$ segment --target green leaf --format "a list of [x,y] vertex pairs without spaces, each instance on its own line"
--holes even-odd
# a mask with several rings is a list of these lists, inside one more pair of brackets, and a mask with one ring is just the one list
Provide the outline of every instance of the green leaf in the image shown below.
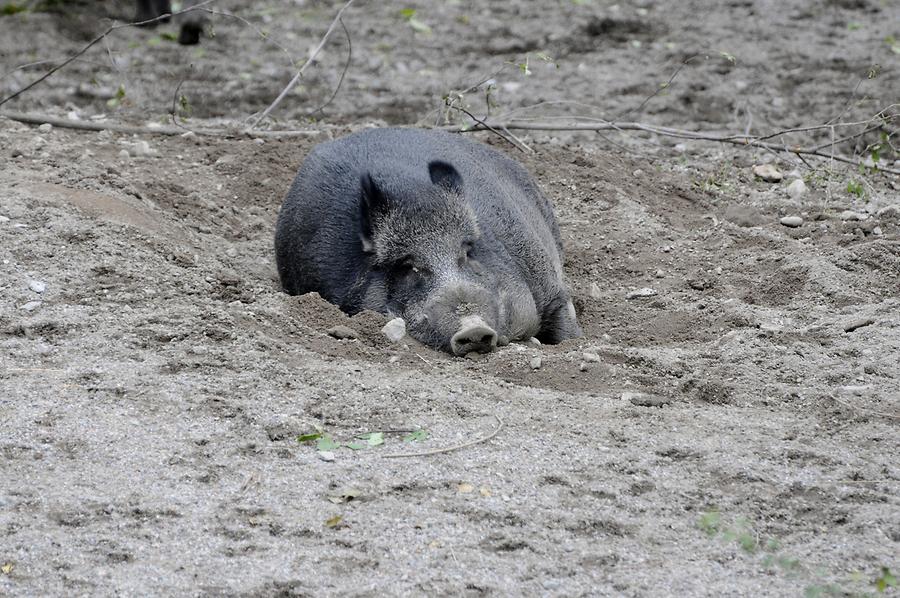
[[742,549],[746,552],[751,553],[755,552],[757,546],[755,537],[751,534],[747,532],[742,532],[737,538],[740,545]]
[[417,12],[416,9],[406,8],[399,10],[400,14],[404,19],[409,20],[413,18]]
[[421,21],[413,17],[408,20],[409,25],[416,31],[420,33],[428,34],[432,34],[432,28],[428,25]]
[[338,526],[342,521],[342,515],[336,515],[332,517],[325,521],[325,526],[331,528]]
[[4,5],[0,10],[0,15],[7,16],[13,15],[19,12],[24,12],[29,9],[25,6],[16,4],[11,2]]
[[858,30],[862,28],[862,24],[861,24],[857,22],[849,22],[847,25],[847,29],[851,31],[853,31]]
[[819,598],[824,593],[824,589],[820,586],[808,586],[804,591],[804,598]]
[[875,587],[879,592],[883,592],[890,587],[898,587],[898,582],[896,577],[888,568],[883,566],[881,569],[881,575],[875,581]]
[[427,431],[423,429],[419,429],[412,432],[403,437],[403,442],[415,442],[422,441],[426,439],[428,435]]
[[298,442],[306,442],[314,440],[317,440],[322,437],[322,432],[313,432],[311,433],[301,434],[297,439]]
[[341,447],[341,445],[337,442],[328,434],[324,434],[317,440],[316,447],[317,451],[331,451]]
[[721,514],[716,511],[711,511],[702,515],[697,526],[709,536],[713,536],[718,533],[721,522]]
[[370,447],[378,446],[384,443],[384,436],[382,432],[377,432],[368,434],[367,442]]
[[164,32],[160,33],[160,38],[164,40],[172,42],[176,42],[177,41],[177,37],[174,33],[168,32]]
[[732,64],[736,64],[736,60],[735,56],[725,51],[719,51],[719,55],[724,58],[729,62]]
[[864,194],[864,189],[862,184],[856,181],[852,180],[847,183],[847,192],[854,195],[861,198]]
[[352,450],[361,450],[365,449],[369,447],[369,443],[357,442],[353,442],[345,445],[346,447]]

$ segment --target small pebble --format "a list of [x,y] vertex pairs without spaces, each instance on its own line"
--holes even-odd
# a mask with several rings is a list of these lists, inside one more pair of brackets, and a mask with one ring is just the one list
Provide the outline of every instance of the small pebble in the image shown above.
[[404,320],[398,317],[391,320],[380,330],[391,342],[398,342],[406,336],[406,325]]
[[53,127],[50,123],[44,123],[39,126],[38,127],[38,131],[42,133],[50,133]]
[[657,278],[662,278],[665,276],[665,272],[663,270],[659,269],[655,272],[656,279]]
[[319,459],[326,462],[331,462],[335,461],[335,454],[331,451],[319,451],[318,454]]
[[881,228],[882,227],[876,226],[872,229],[872,234],[876,236],[880,236],[884,233],[883,232]]
[[120,159],[129,159],[130,157],[129,151],[125,149],[121,149],[118,155]]
[[535,346],[541,346],[541,341],[535,337],[532,337],[528,339],[528,343],[529,343]]
[[229,247],[225,252],[228,257],[236,257],[238,252],[237,253],[237,249],[233,247]]
[[627,299],[644,298],[653,296],[657,295],[657,291],[651,288],[641,288],[636,290],[630,291],[626,296]]
[[838,392],[841,394],[847,394],[857,396],[861,396],[871,389],[871,386],[867,385],[846,385],[838,388]]
[[785,216],[780,219],[780,223],[785,226],[789,227],[794,228],[800,227],[804,221],[802,217],[798,216]]
[[783,174],[774,166],[770,164],[761,164],[753,167],[753,173],[762,180],[768,182],[780,182],[783,178]]
[[541,368],[542,364],[542,359],[540,356],[536,356],[530,360],[529,365],[532,370],[537,370]]
[[34,292],[40,294],[44,293],[46,289],[46,283],[40,281],[34,280],[30,280],[28,284],[29,288]]
[[9,222],[10,219],[8,217],[4,216],[0,216],[0,224],[4,224],[3,223]]
[[359,339],[359,334],[356,330],[344,325],[338,325],[328,329],[327,334],[337,339]]
[[863,327],[870,325],[875,323],[875,320],[871,318],[861,318],[849,322],[845,324],[842,328],[844,332],[851,332]]
[[789,197],[796,199],[800,197],[806,193],[807,189],[805,182],[801,179],[796,179],[787,186],[786,191]]
[[583,372],[587,371],[589,368],[589,364],[586,362],[582,361],[579,365],[579,370]]
[[147,156],[155,154],[156,152],[149,144],[146,140],[138,140],[134,145],[131,153],[136,156]]
[[850,210],[846,210],[840,213],[840,219],[844,221],[859,221],[866,220],[869,216],[866,214],[860,213]]
[[393,364],[394,363],[398,362],[400,358],[398,355],[391,355],[393,356],[389,357],[388,362]]
[[583,352],[582,357],[585,362],[592,363],[600,363],[600,357],[597,353],[593,352]]
[[622,399],[628,401],[635,406],[650,407],[660,407],[672,403],[670,398],[647,394],[634,392],[624,392],[622,395]]
[[589,293],[592,298],[596,299],[600,299],[602,296],[602,291],[598,284],[592,282]]
[[12,159],[23,155],[23,153],[21,149],[20,148],[16,148],[12,150],[11,155]]
[[32,311],[36,309],[42,305],[41,301],[36,300],[34,301],[30,301],[21,306],[20,309],[27,311]]

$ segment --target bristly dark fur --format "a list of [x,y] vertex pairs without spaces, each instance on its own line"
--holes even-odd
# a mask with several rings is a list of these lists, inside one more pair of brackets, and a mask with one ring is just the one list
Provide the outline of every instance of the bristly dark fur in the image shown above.
[[556,342],[581,334],[562,275],[562,247],[553,209],[522,166],[493,149],[458,135],[411,129],[371,129],[317,146],[304,162],[288,194],[278,219],[275,245],[278,269],[284,289],[292,295],[315,291],[350,314],[367,309],[404,316],[411,334],[431,345],[449,350],[451,338],[463,315],[478,316],[505,341],[535,335],[543,341]]

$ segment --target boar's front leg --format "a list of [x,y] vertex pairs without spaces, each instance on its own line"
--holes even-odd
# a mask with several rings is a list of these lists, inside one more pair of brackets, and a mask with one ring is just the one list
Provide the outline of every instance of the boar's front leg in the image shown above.
[[556,344],[568,339],[581,337],[584,333],[577,321],[574,305],[568,295],[564,294],[559,296],[550,303],[541,320],[541,327],[537,337],[542,343]]

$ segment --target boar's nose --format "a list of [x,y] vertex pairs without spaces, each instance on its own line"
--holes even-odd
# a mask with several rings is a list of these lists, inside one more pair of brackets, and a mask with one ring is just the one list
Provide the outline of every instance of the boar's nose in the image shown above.
[[451,340],[451,347],[454,354],[458,356],[463,356],[471,352],[477,352],[486,353],[491,351],[496,347],[498,338],[496,332],[484,322],[482,318],[475,316],[470,316],[462,319],[460,328],[453,336]]

